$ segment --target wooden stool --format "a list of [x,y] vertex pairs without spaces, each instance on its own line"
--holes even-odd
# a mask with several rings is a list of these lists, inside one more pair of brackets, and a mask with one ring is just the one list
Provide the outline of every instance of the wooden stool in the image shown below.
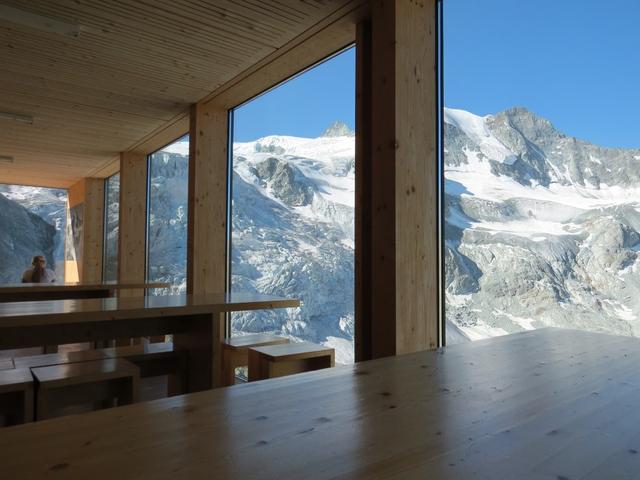
[[186,388],[187,357],[186,352],[175,348],[172,342],[164,343],[148,343],[119,347],[101,349],[97,351],[105,355],[106,358],[123,358],[136,365],[139,369],[141,378],[151,377],[163,375],[169,375],[168,390],[167,395],[173,395],[185,393]]
[[114,398],[119,406],[136,402],[138,397],[139,381],[139,370],[136,366],[124,359],[106,359],[102,360],[48,366],[30,369],[37,383],[36,400],[36,419],[41,420],[55,416],[56,411],[68,406],[89,403],[105,408],[113,406]]
[[0,415],[4,420],[4,426],[26,423],[33,421],[34,407],[33,383],[33,378],[29,369],[8,369],[0,371]]
[[288,338],[267,334],[252,334],[248,335],[242,335],[225,339],[221,344],[222,348],[221,376],[222,386],[229,386],[235,384],[235,369],[241,367],[249,365],[249,349],[255,347],[285,344],[290,343]]
[[249,348],[249,381],[260,380],[332,367],[335,365],[335,353],[334,349],[306,342],[270,346]]

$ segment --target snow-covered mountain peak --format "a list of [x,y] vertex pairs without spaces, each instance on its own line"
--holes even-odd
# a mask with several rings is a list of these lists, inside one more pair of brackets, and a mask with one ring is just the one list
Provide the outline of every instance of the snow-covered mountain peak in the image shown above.
[[349,137],[355,137],[355,131],[350,128],[345,122],[338,120],[334,122],[323,132],[322,137],[340,137],[344,136]]
[[499,140],[493,135],[488,127],[487,122],[493,117],[489,116],[482,117],[463,110],[445,108],[444,116],[445,122],[457,128],[479,147],[480,152],[485,156],[498,162],[510,165],[514,163],[516,159],[514,153],[510,150]]

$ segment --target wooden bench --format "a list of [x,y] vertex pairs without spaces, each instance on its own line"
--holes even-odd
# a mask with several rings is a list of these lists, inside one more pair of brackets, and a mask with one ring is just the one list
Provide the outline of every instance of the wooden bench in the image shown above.
[[19,357],[15,357],[14,361],[16,368],[34,368],[48,366],[99,360],[107,358],[105,354],[99,350],[84,350],[78,351],[59,353],[54,353]]
[[268,334],[251,334],[237,336],[225,339],[222,343],[221,378],[223,386],[229,386],[235,384],[235,369],[239,367],[248,367],[249,363],[249,349],[255,347],[285,344],[289,343],[289,339]]
[[139,369],[133,364],[124,359],[116,358],[31,368],[31,372],[36,381],[36,419],[40,420],[57,416],[62,409],[71,406],[91,403],[94,407],[104,408],[114,406],[114,399],[118,406],[137,402],[139,385]]
[[146,343],[134,345],[101,349],[96,351],[103,353],[106,358],[123,358],[136,365],[139,369],[141,378],[168,375],[169,378],[167,396],[186,393],[187,352],[176,348],[171,342],[162,343]]
[[18,369],[13,368],[0,371],[0,416],[5,426],[25,423],[33,421],[34,407],[34,386],[33,378],[29,369]]
[[251,348],[249,350],[249,381],[261,380],[331,367],[335,366],[335,349],[305,342]]

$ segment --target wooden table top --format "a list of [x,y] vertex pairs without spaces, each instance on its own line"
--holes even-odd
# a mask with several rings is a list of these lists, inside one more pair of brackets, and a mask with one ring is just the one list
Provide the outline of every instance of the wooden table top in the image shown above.
[[203,314],[223,312],[296,307],[301,303],[297,300],[268,295],[249,293],[191,295],[170,295],[67,300],[52,300],[0,303],[0,329],[4,328],[64,324],[83,322],[95,322],[124,319]]
[[4,295],[14,293],[29,293],[59,291],[81,291],[104,290],[166,288],[171,284],[164,282],[114,282],[92,283],[67,282],[65,283],[26,283],[0,284],[0,294]]
[[438,351],[412,354],[204,392],[0,430],[0,462],[3,478],[177,479],[307,479],[528,479],[532,480],[637,478],[640,474],[640,342],[634,339],[555,329],[547,329],[451,347]]

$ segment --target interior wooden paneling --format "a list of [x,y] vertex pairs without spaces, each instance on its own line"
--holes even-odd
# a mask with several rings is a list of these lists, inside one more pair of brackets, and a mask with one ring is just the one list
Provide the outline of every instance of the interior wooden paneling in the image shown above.
[[195,294],[214,293],[226,290],[227,189],[228,143],[228,110],[198,104],[193,106],[191,113],[189,179],[189,223],[187,275],[188,292]]
[[[121,154],[120,171],[120,202],[118,260],[118,282],[144,282],[146,275],[145,269],[146,263],[145,251],[146,235],[147,167],[147,159],[145,155],[132,152],[125,152]],[[143,294],[143,290],[128,290],[119,292],[119,296],[135,296]]]
[[264,0],[218,0],[212,3],[201,0],[158,0],[151,2],[105,0],[101,2],[70,2],[63,0],[9,0],[2,3],[10,7],[81,27],[78,37],[37,29],[0,18],[0,111],[34,117],[33,125],[0,119],[0,154],[14,156],[14,163],[0,163],[0,181],[60,187],[69,187],[83,177],[108,175],[119,152],[145,147],[154,133],[184,117],[190,105],[210,95],[220,87],[278,56],[280,49],[288,50],[335,19],[342,17],[364,2],[360,0]]
[[[370,346],[360,346],[360,351],[375,358],[438,347],[438,220],[437,201],[438,188],[436,90],[436,17],[435,0],[420,2],[406,2],[402,0],[381,0],[372,3],[371,48],[373,52],[370,69],[371,86],[370,101],[371,129],[369,158],[357,157],[365,162],[360,169],[369,169],[369,183],[362,186],[368,188],[369,224],[362,223],[363,235],[370,243],[370,252],[361,251],[370,279],[358,300],[370,303],[365,310],[370,312]],[[367,42],[367,37],[363,34],[360,41]],[[359,108],[362,116],[364,101]]]
[[104,180],[99,178],[85,178],[85,196],[84,200],[85,206],[83,238],[82,282],[100,282],[102,278],[104,231],[104,206],[105,202],[104,191]]

